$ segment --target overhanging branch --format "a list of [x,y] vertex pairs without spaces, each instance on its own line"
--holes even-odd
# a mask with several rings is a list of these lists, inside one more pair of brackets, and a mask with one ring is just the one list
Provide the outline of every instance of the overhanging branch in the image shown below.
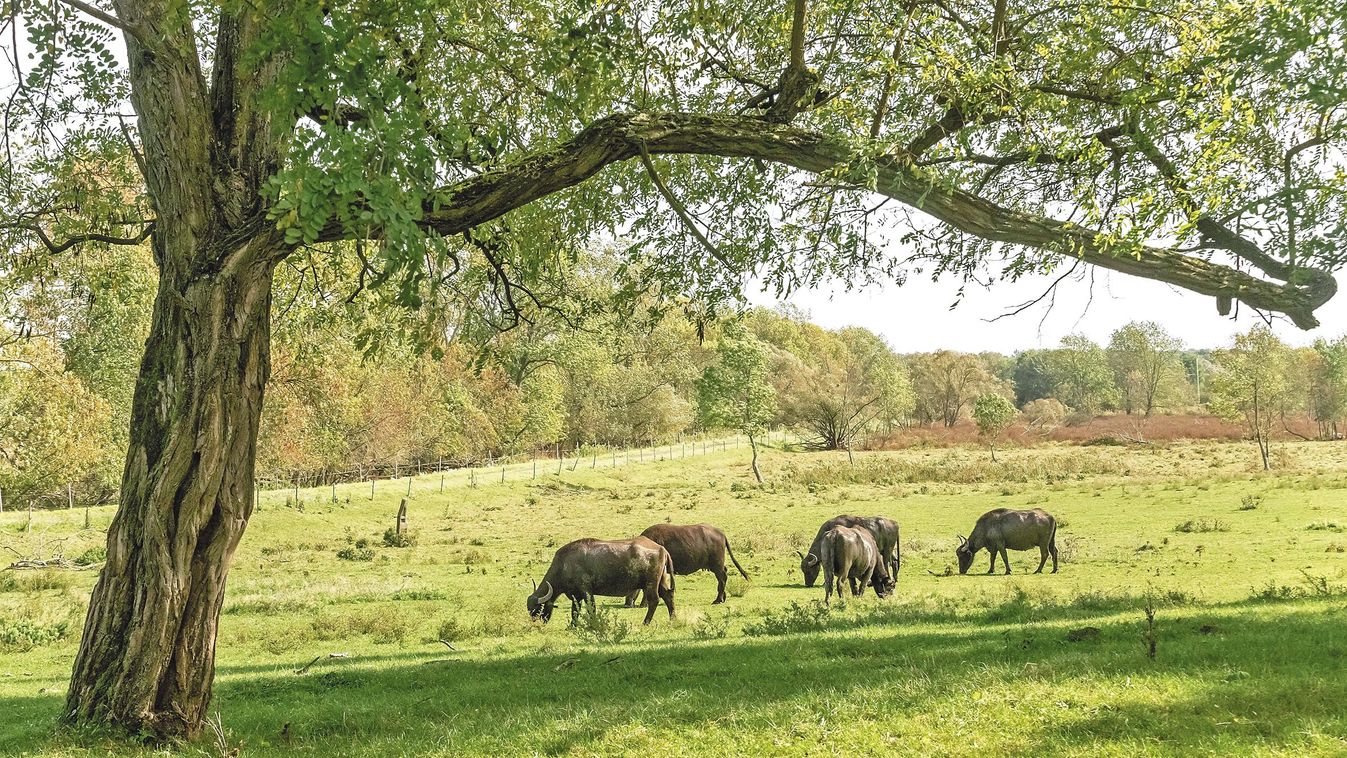
[[[870,156],[847,141],[783,124],[769,123],[760,118],[678,113],[620,114],[601,119],[563,143],[442,189],[426,207],[420,223],[447,238],[586,180],[610,165],[639,157],[643,146],[651,154],[688,154],[771,161],[816,174],[836,174],[864,162],[874,163],[874,185],[867,188],[909,205],[958,230],[991,241],[1034,248],[1120,272],[1167,283],[1223,300],[1238,300],[1259,309],[1284,313],[1303,329],[1318,325],[1312,312],[1336,293],[1336,282],[1327,271],[1299,268],[1292,282],[1276,282],[1167,248],[1126,242],[1111,243],[1097,230],[1004,207],[961,189],[942,185],[936,177],[915,168],[907,155]],[[329,241],[357,236],[333,224],[320,237]]]

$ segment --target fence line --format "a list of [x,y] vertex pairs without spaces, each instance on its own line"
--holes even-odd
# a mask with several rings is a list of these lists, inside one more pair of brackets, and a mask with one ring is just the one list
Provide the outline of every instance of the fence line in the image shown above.
[[[556,471],[539,469],[537,451],[526,458],[516,455],[500,460],[491,459],[476,465],[442,459],[431,462],[396,463],[360,466],[342,471],[314,472],[290,478],[259,477],[255,480],[254,503],[259,503],[262,493],[289,492],[293,500],[299,500],[301,491],[324,490],[332,502],[337,502],[339,488],[349,500],[357,489],[369,484],[368,500],[376,497],[380,483],[406,482],[404,496],[410,497],[436,487],[433,479],[427,486],[416,479],[439,474],[438,492],[444,492],[453,475],[462,475],[467,486],[476,487],[486,483],[533,480],[546,476],[560,477],[583,468],[596,469],[680,459],[747,446],[747,436],[733,435],[710,439],[702,437],[631,448],[612,448],[600,446],[581,446],[566,452],[556,445],[543,459],[556,461]],[[4,490],[0,488],[0,514],[21,512],[24,506],[11,500],[6,502]],[[763,434],[758,443],[787,442],[787,431],[779,430]],[[76,507],[72,483],[66,483],[65,511]],[[89,528],[90,518],[88,510],[91,505],[105,505],[107,501],[83,502],[85,528]],[[58,501],[40,510],[57,510]],[[29,502],[26,509],[31,514],[35,502]]]
[[[459,483],[447,477],[457,474],[463,477],[461,483],[473,488],[485,483],[506,483],[512,481],[534,481],[544,477],[560,477],[583,468],[596,469],[680,459],[736,449],[747,445],[747,438],[741,434],[723,438],[682,440],[656,445],[624,449],[592,447],[573,448],[569,455],[559,449],[547,452],[556,454],[557,470],[538,468],[539,456],[535,453],[523,460],[487,461],[480,465],[463,465],[441,459],[430,463],[386,467],[394,476],[347,481],[321,481],[319,473],[292,480],[274,479],[258,480],[255,495],[259,502],[262,494],[289,491],[294,500],[299,501],[301,490],[317,490],[335,503],[339,498],[338,489],[349,500],[358,492],[368,499],[373,500],[382,485],[385,493],[388,486],[397,483],[400,496],[409,497],[436,491],[435,474],[439,474],[438,492],[443,492],[446,482]],[[774,440],[785,441],[786,432],[767,432],[759,440],[760,445]],[[363,486],[367,480],[370,491],[364,495]],[[431,477],[429,482],[417,482],[427,476]],[[350,471],[371,471],[372,467]],[[553,460],[552,456],[544,456],[542,460]],[[406,484],[405,490],[400,487],[404,480]]]

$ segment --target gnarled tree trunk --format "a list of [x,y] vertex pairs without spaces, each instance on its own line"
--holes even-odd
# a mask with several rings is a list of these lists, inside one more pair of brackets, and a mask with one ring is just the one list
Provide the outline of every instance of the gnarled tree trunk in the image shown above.
[[203,721],[211,692],[218,617],[232,556],[251,514],[256,436],[269,364],[269,313],[274,253],[262,237],[211,257],[224,262],[218,271],[163,270],[152,325],[134,401],[131,436],[119,508],[109,530],[107,562],[95,587],[67,698],[66,719],[72,722],[93,721],[163,736],[194,736]]

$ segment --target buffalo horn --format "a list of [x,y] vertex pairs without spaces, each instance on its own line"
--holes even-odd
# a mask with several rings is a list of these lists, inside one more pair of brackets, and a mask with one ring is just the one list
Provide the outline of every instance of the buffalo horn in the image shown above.
[[549,601],[553,595],[553,589],[549,582],[544,581],[543,586],[547,588],[547,591],[545,595],[539,598],[539,603],[545,603]]

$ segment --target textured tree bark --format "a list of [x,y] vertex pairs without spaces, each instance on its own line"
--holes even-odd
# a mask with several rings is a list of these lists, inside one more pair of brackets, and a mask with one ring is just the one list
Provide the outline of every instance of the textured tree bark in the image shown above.
[[109,529],[107,561],[93,592],[67,698],[66,721],[105,723],[162,737],[194,737],[201,727],[211,695],[218,618],[231,559],[251,512],[256,436],[269,367],[269,310],[274,256],[265,240],[243,242],[219,258],[225,263],[219,270],[194,273],[166,269],[156,299],[153,323],[134,400],[131,436],[118,511]]

